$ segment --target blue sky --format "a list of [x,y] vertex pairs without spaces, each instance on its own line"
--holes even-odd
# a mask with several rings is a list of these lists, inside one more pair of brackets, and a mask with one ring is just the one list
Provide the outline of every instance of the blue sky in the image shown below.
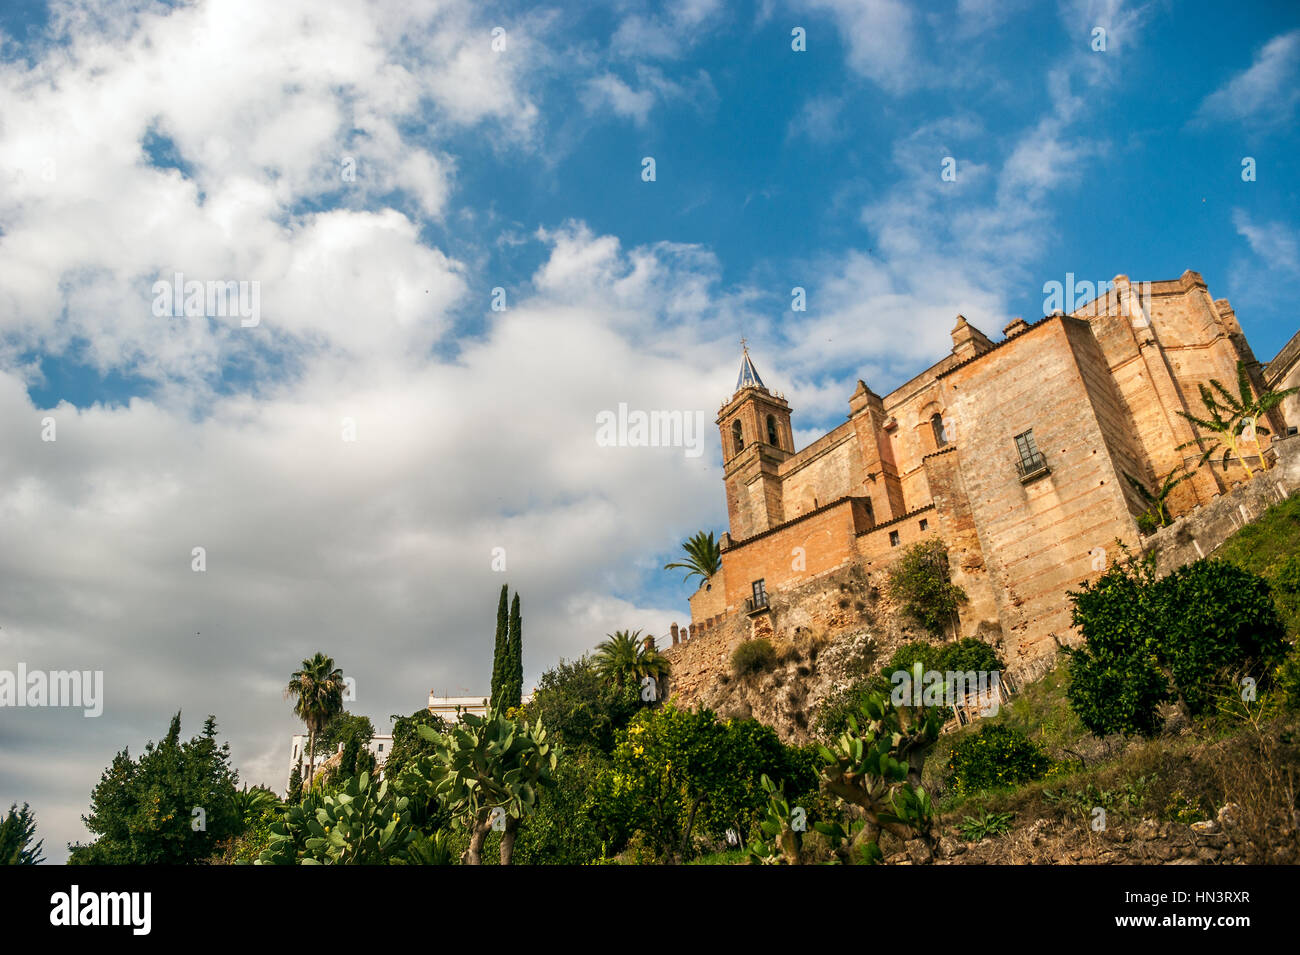
[[[686,617],[687,586],[660,569],[690,532],[726,529],[714,414],[735,378],[743,334],[768,385],[788,394],[802,443],[842,420],[857,377],[883,393],[943,356],[958,312],[996,339],[1012,316],[1039,317],[1047,281],[1174,278],[1190,267],[1232,303],[1259,357],[1267,361],[1300,326],[1290,292],[1299,278],[1296,111],[1300,100],[1300,12],[1293,5],[1087,2],[646,2],[501,4],[230,1],[225,3],[6,3],[0,17],[0,403],[0,666],[102,667],[111,696],[92,733],[68,713],[23,711],[0,727],[0,801],[30,799],[60,841],[81,836],[76,817],[116,747],[157,736],[182,705],[190,727],[215,712],[247,778],[279,785],[294,724],[278,690],[300,658],[330,651],[364,688],[359,708],[379,721],[416,708],[430,688],[480,690],[497,590],[505,578],[524,595],[528,679],[622,626],[659,634]],[[706,450],[596,447],[595,416],[620,404],[704,413]],[[179,271],[194,280],[260,282],[259,322],[152,315],[152,284]],[[492,572],[487,555],[498,545],[510,554],[507,574]],[[207,548],[209,571],[191,571],[191,547]],[[790,311],[791,287],[807,289],[807,312]],[[40,767],[29,756],[51,749],[66,755]],[[655,157],[656,181],[641,181],[644,156]],[[57,442],[39,440],[45,419],[57,422]]]

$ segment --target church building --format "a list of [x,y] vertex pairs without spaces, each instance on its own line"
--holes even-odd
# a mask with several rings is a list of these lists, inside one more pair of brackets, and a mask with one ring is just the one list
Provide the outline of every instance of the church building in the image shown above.
[[[1094,576],[1116,555],[1116,540],[1139,545],[1138,519],[1148,508],[1126,474],[1153,488],[1180,465],[1195,473],[1176,487],[1167,504],[1174,517],[1209,501],[1245,478],[1241,465],[1195,467],[1206,438],[1180,412],[1205,417],[1198,387],[1214,378],[1235,392],[1238,361],[1243,362],[1257,391],[1275,383],[1253,353],[1227,300],[1213,300],[1200,274],[1188,270],[1179,279],[1137,285],[1118,275],[1110,289],[1071,314],[1056,313],[1037,321],[1013,320],[997,342],[958,315],[950,354],[882,396],[861,379],[848,399],[846,421],[800,450],[794,444],[791,407],[780,393],[768,389],[746,348],[734,392],[721,406],[716,422],[720,432],[729,530],[722,538],[722,568],[690,598],[692,621],[705,629],[741,614],[752,618],[755,634],[763,632],[781,594],[855,565],[870,571],[885,568],[910,545],[937,536],[947,545],[951,577],[967,594],[956,626],[961,636],[1000,637],[1009,662],[1029,660],[1073,639],[1067,591]],[[1266,421],[1272,435],[1242,449],[1254,468],[1274,437],[1295,433],[1285,405]],[[1300,365],[1292,359],[1276,388],[1292,384]]]

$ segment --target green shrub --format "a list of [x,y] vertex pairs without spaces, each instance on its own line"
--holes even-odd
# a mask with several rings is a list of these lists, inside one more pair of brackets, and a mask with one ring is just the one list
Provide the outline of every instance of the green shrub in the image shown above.
[[594,748],[606,757],[613,751],[616,733],[625,728],[636,713],[645,708],[639,680],[628,680],[622,686],[601,676],[593,660],[585,656],[575,661],[560,661],[558,665],[543,674],[532,699],[524,708],[525,718],[531,722],[541,719],[548,732],[569,752]]
[[890,680],[893,674],[900,670],[912,672],[916,663],[920,663],[923,671],[937,670],[942,647],[926,641],[914,641],[902,645],[894,653],[888,662],[882,669],[881,674],[886,680]]
[[520,829],[515,851],[515,859],[522,864],[583,865],[597,861],[604,853],[621,851],[628,835],[626,831],[610,826],[600,808],[601,790],[598,783],[609,766],[609,759],[596,750],[584,750],[572,754],[566,753],[557,763],[554,786],[540,791],[534,812]]
[[946,645],[939,652],[935,670],[962,672],[990,672],[1004,670],[1004,664],[994,648],[983,640],[973,637],[962,639]]
[[776,665],[776,652],[770,641],[763,637],[742,642],[732,654],[732,672],[739,678],[741,678],[770,670]]
[[1289,650],[1290,651],[1273,673],[1273,690],[1283,706],[1293,710],[1300,710],[1300,642]]
[[962,795],[1010,785],[1015,785],[1042,778],[1051,769],[1051,761],[1044,751],[1019,731],[992,723],[963,738],[952,749],[947,766],[946,784],[954,793]]
[[957,627],[959,605],[967,599],[965,591],[950,582],[947,549],[942,540],[930,539],[916,544],[908,548],[890,572],[888,585],[890,596],[899,603],[902,612],[932,634],[940,638]]
[[1209,709],[1224,686],[1248,677],[1266,679],[1285,653],[1284,630],[1265,579],[1220,560],[1198,560],[1158,580],[1151,555],[1139,559],[1126,552],[1104,575],[1071,593],[1073,620],[1087,640],[1084,646],[1069,651],[1069,701],[1082,723],[1098,737],[1113,733],[1154,735],[1161,726],[1160,703],[1176,699],[1189,718]]
[[659,709],[641,711],[620,735],[609,768],[599,774],[590,812],[611,836],[620,836],[607,850],[610,855],[626,846],[659,860],[692,857],[699,833],[717,840],[730,828],[741,834],[751,832],[767,809],[768,795],[760,785],[763,774],[783,782],[787,793],[800,796],[815,790],[817,758],[812,749],[783,746],[774,730],[751,719],[719,720],[709,709],[682,710],[669,703]]

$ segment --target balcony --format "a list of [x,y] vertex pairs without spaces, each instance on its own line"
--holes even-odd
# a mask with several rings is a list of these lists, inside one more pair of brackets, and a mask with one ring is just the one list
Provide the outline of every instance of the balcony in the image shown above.
[[765,593],[759,595],[746,598],[745,603],[745,613],[752,614],[768,610],[770,609],[768,597]]
[[1043,453],[1035,452],[1030,455],[1021,457],[1017,464],[1021,484],[1026,483],[1051,473]]

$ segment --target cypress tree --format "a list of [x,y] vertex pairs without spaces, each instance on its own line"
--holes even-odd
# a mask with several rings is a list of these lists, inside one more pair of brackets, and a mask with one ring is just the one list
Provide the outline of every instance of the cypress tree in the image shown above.
[[517,707],[521,705],[523,672],[520,597],[516,591],[510,610],[508,643],[509,649],[509,680],[507,706]]
[[490,699],[493,704],[503,699],[502,694],[507,676],[508,646],[508,585],[503,585],[500,596],[497,617],[493,663],[490,691]]

